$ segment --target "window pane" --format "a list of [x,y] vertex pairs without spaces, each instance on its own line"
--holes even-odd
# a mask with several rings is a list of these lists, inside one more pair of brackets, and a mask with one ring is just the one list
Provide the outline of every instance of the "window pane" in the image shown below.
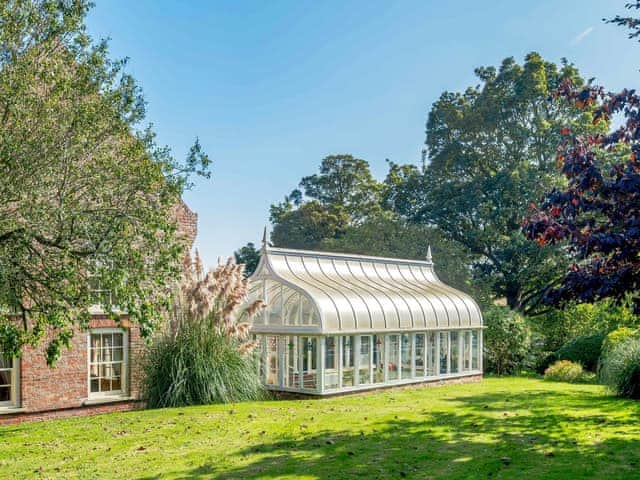
[[301,337],[300,342],[303,358],[303,388],[313,390],[317,389],[317,373],[316,369],[317,359],[317,351],[318,339],[314,337]]
[[459,358],[460,358],[459,354],[460,350],[459,345],[459,332],[450,332],[451,355],[450,366],[450,373],[458,373],[459,369]]
[[7,402],[11,401],[11,387],[9,386],[0,386],[0,402]]
[[113,377],[111,383],[111,389],[114,390],[121,390],[121,377],[117,376],[119,377]]
[[338,374],[336,362],[336,356],[337,350],[336,337],[325,337],[325,388],[330,389],[338,388]]
[[449,373],[448,364],[448,360],[449,352],[448,348],[449,342],[449,337],[448,332],[440,332],[440,350],[439,354],[440,358],[440,365],[439,374],[445,374]]
[[276,282],[271,281],[267,281],[267,305],[268,323],[278,325],[282,323],[282,300],[283,302],[282,293],[282,285]]
[[425,375],[426,367],[426,357],[425,338],[425,334],[415,334],[415,373],[416,377],[422,377]]
[[360,339],[359,364],[359,384],[366,384],[370,383],[371,355],[371,336],[361,336]]
[[13,361],[11,358],[0,355],[0,369],[11,369],[13,365]]
[[388,355],[388,380],[395,380],[399,379],[399,372],[400,364],[399,366],[400,342],[400,336],[396,334],[396,335],[388,335],[388,346],[389,350]]
[[122,347],[123,345],[123,334],[117,333],[115,334],[113,334],[113,343],[114,347]]
[[285,337],[286,342],[285,357],[286,372],[285,377],[285,386],[293,388],[299,387],[299,364],[298,366],[299,358],[298,349],[299,345],[296,337],[292,336]]
[[342,358],[343,362],[342,369],[342,386],[354,386],[355,379],[354,364],[354,348],[355,336],[343,336],[342,339]]
[[374,383],[384,383],[384,373],[385,369],[384,360],[385,340],[384,336],[379,335],[375,335],[372,337],[374,353],[373,351],[374,369]]
[[468,372],[471,368],[471,333],[471,331],[464,332],[464,339],[463,344],[464,348],[463,355],[463,370]]
[[411,378],[412,374],[412,340],[410,334],[403,334],[401,337],[401,378],[404,379]]
[[426,372],[428,376],[436,376],[437,374],[438,351],[437,350],[437,335],[434,331],[427,334],[427,372]]
[[99,392],[99,379],[95,378],[93,380],[92,378],[90,383],[91,387],[91,391],[92,393],[96,393]]
[[123,350],[120,346],[120,348],[114,348],[112,352],[112,360],[115,361],[122,361],[123,359]]
[[477,329],[472,332],[472,369],[475,370],[479,369],[479,354],[480,356],[479,347],[479,335]]
[[12,379],[12,371],[10,370],[3,370],[1,371],[0,372],[0,385],[5,385],[3,386],[11,385]]
[[268,369],[267,382],[268,385],[278,385],[278,350],[277,352],[278,336],[266,336],[267,360]]

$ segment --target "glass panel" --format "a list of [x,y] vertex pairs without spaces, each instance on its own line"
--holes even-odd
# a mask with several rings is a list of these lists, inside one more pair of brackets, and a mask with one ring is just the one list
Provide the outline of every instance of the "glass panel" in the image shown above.
[[439,374],[447,374],[449,371],[448,365],[449,353],[448,345],[449,343],[449,337],[448,332],[440,332],[439,336],[440,344],[439,358],[440,358]]
[[300,337],[300,347],[303,359],[302,363],[303,369],[303,388],[313,390],[317,389],[317,351],[318,339],[314,337]]
[[111,382],[109,378],[101,378],[100,381],[100,392],[109,392],[111,389]]
[[93,380],[92,378],[90,383],[91,387],[91,393],[95,393],[99,392],[99,379],[95,378]]
[[424,333],[415,334],[415,377],[421,377],[425,376],[426,370],[426,356],[425,337]]
[[360,339],[359,362],[359,384],[366,384],[370,383],[371,359],[371,336],[361,336]]
[[293,388],[299,388],[300,382],[298,361],[299,363],[299,346],[297,337],[291,336],[284,337],[286,341],[285,358],[286,371],[285,380],[285,386]]
[[12,381],[12,371],[10,370],[3,370],[1,371],[0,372],[0,385],[4,386],[8,386],[11,385]]
[[121,390],[121,377],[113,377],[111,383],[111,390]]
[[13,359],[0,355],[0,369],[11,369],[13,365]]
[[404,379],[411,378],[412,374],[412,336],[409,334],[402,334],[401,339],[401,378]]
[[336,360],[337,346],[336,337],[325,337],[325,373],[324,371],[325,379],[325,388],[330,389],[338,388],[338,373]]
[[[263,299],[263,293],[264,293],[262,280],[256,280],[251,283],[250,289],[246,304],[247,306],[259,299]],[[252,323],[257,324],[264,324],[264,311],[262,310],[251,319]]]
[[116,347],[122,347],[123,345],[123,334],[117,333],[115,334],[113,334],[113,346]]
[[267,281],[267,293],[266,291],[267,301],[268,323],[278,325],[282,323],[282,285],[272,281]]
[[451,357],[450,362],[450,373],[459,373],[460,348],[460,337],[459,332],[450,332]]
[[278,336],[266,336],[267,360],[268,369],[267,376],[267,385],[278,385],[278,351],[277,347],[278,343]]
[[343,336],[342,339],[342,359],[343,363],[342,368],[342,387],[355,386],[355,354],[354,350],[355,346],[355,336]]
[[123,359],[123,351],[122,347],[118,347],[120,348],[114,348],[112,352],[112,360],[115,361],[122,361]]
[[381,335],[375,335],[372,337],[374,352],[373,350],[374,370],[374,383],[384,383],[384,375],[385,367],[384,363],[385,351],[385,337]]
[[284,323],[288,325],[296,325],[300,324],[300,295],[295,291],[287,287],[283,287],[284,309]]
[[472,333],[472,370],[479,370],[479,360],[480,356],[479,347],[479,332],[475,329]]
[[389,350],[388,355],[388,379],[390,381],[399,379],[400,359],[399,357],[400,353],[400,336],[396,334],[388,336],[388,346]]
[[463,371],[471,371],[471,332],[469,331],[464,332],[463,353]]
[[427,372],[426,372],[428,376],[437,376],[437,364],[438,360],[437,343],[437,333],[433,332],[427,333]]
[[11,401],[11,387],[9,386],[1,386],[0,389],[0,402],[7,402]]

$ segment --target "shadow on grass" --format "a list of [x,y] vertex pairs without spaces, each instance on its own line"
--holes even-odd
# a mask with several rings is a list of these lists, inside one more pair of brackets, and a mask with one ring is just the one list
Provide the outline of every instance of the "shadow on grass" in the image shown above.
[[[541,390],[515,394],[510,392],[450,397],[445,400],[453,404],[444,409],[417,404],[409,419],[401,418],[402,413],[391,421],[363,422],[361,431],[344,430],[337,424],[335,429],[294,435],[256,444],[231,454],[241,465],[230,469],[217,466],[215,460],[190,470],[170,472],[171,476],[183,479],[233,479],[294,477],[343,479],[356,478],[380,479],[395,478],[437,479],[444,478],[467,479],[483,478],[556,479],[604,478],[608,480],[640,478],[640,404],[603,396],[568,394]],[[623,402],[632,419],[613,414],[620,411]],[[146,480],[163,477],[149,476]]]

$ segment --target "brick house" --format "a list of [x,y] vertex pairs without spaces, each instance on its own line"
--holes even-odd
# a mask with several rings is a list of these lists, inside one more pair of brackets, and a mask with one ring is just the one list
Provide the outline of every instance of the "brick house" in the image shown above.
[[[47,367],[44,350],[46,341],[36,348],[25,347],[20,358],[11,359],[0,356],[0,425],[38,419],[128,410],[140,407],[140,380],[139,359],[145,349],[138,327],[123,320],[124,329],[120,328],[97,307],[92,307],[92,316],[89,329],[77,331],[72,341],[72,349],[64,351],[63,355],[54,368]],[[192,246],[197,232],[197,215],[182,202],[174,209],[181,233]]]

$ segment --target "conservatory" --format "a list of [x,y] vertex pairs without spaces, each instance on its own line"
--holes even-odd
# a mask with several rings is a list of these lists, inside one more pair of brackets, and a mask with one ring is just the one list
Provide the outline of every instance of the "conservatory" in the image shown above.
[[263,298],[268,307],[252,320],[252,334],[258,343],[259,371],[268,389],[322,395],[413,383],[476,377],[482,375],[482,317],[479,307],[471,297],[442,283],[435,274],[430,252],[425,261],[419,261],[275,248],[268,247],[264,241],[258,268],[250,279],[250,302]]

